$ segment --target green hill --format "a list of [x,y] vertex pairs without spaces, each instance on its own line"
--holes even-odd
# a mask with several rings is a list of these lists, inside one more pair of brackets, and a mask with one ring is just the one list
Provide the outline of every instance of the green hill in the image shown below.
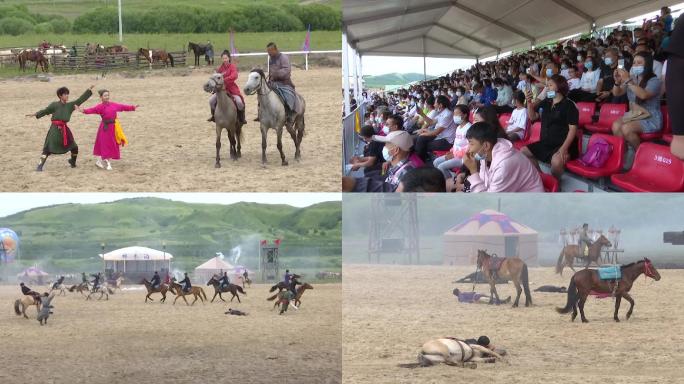
[[[423,74],[415,73],[393,73],[389,74],[385,74],[376,76],[368,76],[364,77],[365,85],[368,88],[380,88],[384,89],[385,85],[402,85],[407,84],[411,82],[424,80]],[[428,75],[428,79],[435,78]]]
[[0,219],[0,226],[14,229],[20,236],[20,261],[25,265],[38,262],[47,268],[64,269],[77,269],[83,264],[100,263],[97,254],[101,253],[101,244],[105,243],[105,251],[133,245],[137,245],[160,249],[165,241],[167,251],[173,255],[178,266],[192,266],[221,252],[229,256],[232,247],[241,246],[243,255],[240,262],[252,267],[258,264],[258,242],[262,239],[283,239],[281,255],[290,266],[311,267],[333,267],[341,263],[341,202],[327,202],[301,208],[284,205],[272,205],[253,203],[238,203],[230,205],[185,203],[156,198],[134,198],[99,204],[68,204],[32,209]]

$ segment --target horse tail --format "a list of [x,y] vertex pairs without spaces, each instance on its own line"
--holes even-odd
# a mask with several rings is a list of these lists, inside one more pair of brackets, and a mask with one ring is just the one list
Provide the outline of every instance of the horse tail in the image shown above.
[[168,57],[170,61],[171,67],[174,67],[174,59],[172,55],[170,54],[168,54]]
[[279,294],[277,294],[272,296],[268,298],[267,297],[267,301],[272,301],[276,299],[278,295]]
[[523,270],[522,268],[521,278],[524,291],[526,298],[530,299],[529,300],[529,303],[532,304],[531,291],[530,293],[529,283],[528,268],[527,264],[523,264]]
[[201,296],[205,299],[203,300],[207,300],[207,296],[206,296],[205,292],[202,287],[198,287],[200,288],[200,292]]
[[557,313],[566,314],[570,312],[577,301],[578,295],[576,284],[574,280],[574,275],[571,279],[567,292],[567,305],[563,308],[556,308]]
[[16,299],[14,304],[14,308],[16,315],[21,315],[22,313],[20,309],[21,300],[20,299]]
[[241,293],[245,295],[246,295],[246,293],[241,286],[237,285],[236,286],[237,290]]
[[556,268],[556,273],[562,275],[563,263],[563,262],[565,255],[565,249],[561,250],[557,263]]
[[278,285],[275,285],[270,288],[269,293],[273,292],[277,289]]

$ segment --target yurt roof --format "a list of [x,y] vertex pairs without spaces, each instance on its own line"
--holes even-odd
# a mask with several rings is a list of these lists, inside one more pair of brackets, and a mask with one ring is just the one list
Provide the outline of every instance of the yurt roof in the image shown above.
[[231,270],[235,268],[234,266],[223,260],[217,256],[196,267],[195,270]]
[[485,210],[476,214],[459,224],[449,229],[445,234],[452,234],[470,236],[499,236],[527,234],[537,234],[537,232],[523,224],[513,220],[503,213],[492,210]]
[[173,255],[167,252],[157,250],[140,246],[132,246],[111,251],[100,256],[106,261],[124,261],[122,260],[131,261],[164,260],[172,259]]

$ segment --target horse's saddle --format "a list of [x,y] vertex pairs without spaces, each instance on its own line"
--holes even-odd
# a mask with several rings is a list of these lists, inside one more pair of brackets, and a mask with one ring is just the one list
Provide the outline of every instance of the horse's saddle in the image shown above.
[[611,265],[607,266],[603,266],[598,268],[599,280],[620,280],[622,276],[620,265]]
[[498,271],[501,267],[502,264],[505,259],[505,257],[492,256],[490,264],[490,269],[494,271]]
[[281,100],[289,109],[289,110],[299,114],[301,113],[301,108],[298,102],[298,96],[294,89],[291,86],[276,82],[272,82],[270,85],[272,89]]

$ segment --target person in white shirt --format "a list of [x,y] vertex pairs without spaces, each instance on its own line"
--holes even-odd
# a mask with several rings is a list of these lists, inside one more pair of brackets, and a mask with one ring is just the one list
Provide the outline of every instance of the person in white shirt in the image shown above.
[[450,170],[454,168],[459,168],[462,164],[462,159],[468,146],[468,141],[466,138],[466,134],[471,125],[468,120],[469,113],[469,109],[467,105],[460,104],[455,106],[453,113],[453,121],[456,126],[453,145],[450,151],[446,154],[435,159],[433,165],[440,170],[444,174],[446,178],[450,178],[451,174]]
[[435,128],[432,130],[419,130],[415,145],[415,153],[425,162],[428,157],[428,153],[437,150],[448,150],[452,146],[454,139],[456,126],[453,121],[453,115],[449,107],[450,102],[447,96],[442,95],[437,97],[435,104],[436,109],[438,113],[435,119],[429,119],[434,122]]
[[569,67],[568,70],[568,75],[567,80],[570,92],[571,91],[576,89],[580,89],[580,80],[577,76],[577,71],[575,67]]
[[580,85],[581,91],[578,91],[573,101],[585,101],[590,102],[595,100],[597,95],[596,96],[598,82],[600,78],[600,67],[598,63],[594,63],[594,57],[587,57],[583,66],[588,70],[581,76]]
[[509,113],[513,110],[510,106],[512,98],[512,88],[507,84],[500,78],[495,78],[494,83],[497,90],[497,96],[496,101],[492,103],[496,107],[497,113]]
[[516,91],[513,98],[516,106],[505,128],[508,139],[513,142],[516,141],[521,140],[525,137],[525,133],[527,126],[527,110],[525,106],[525,94],[520,91]]

